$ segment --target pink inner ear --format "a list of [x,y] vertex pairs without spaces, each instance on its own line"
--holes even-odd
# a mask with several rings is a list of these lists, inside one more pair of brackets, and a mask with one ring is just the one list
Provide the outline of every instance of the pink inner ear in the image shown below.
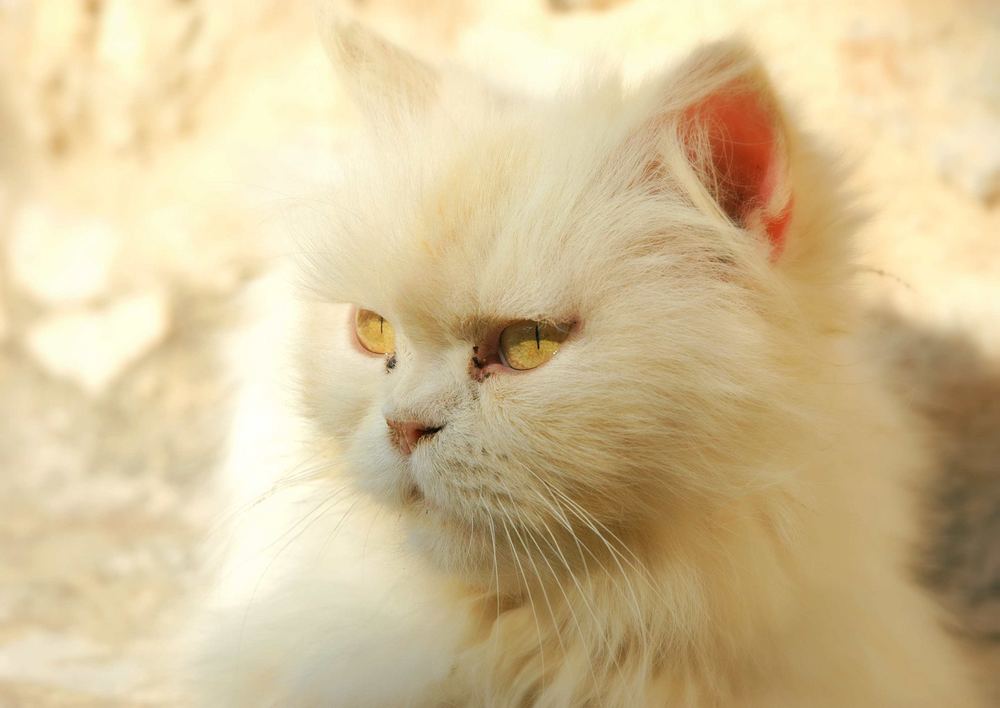
[[776,258],[782,251],[791,214],[792,198],[787,183],[787,167],[783,144],[773,114],[763,103],[759,94],[747,90],[714,94],[685,111],[685,118],[707,131],[715,182],[718,188],[717,200],[728,216],[745,228],[766,235],[772,246],[772,257]]

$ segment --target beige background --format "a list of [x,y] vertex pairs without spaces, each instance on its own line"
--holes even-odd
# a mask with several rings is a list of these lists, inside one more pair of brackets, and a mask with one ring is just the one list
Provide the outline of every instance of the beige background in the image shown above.
[[[157,677],[155,634],[183,613],[176,600],[199,582],[192,569],[194,542],[214,514],[208,480],[223,431],[226,395],[216,360],[219,337],[238,323],[234,302],[249,279],[268,268],[282,248],[284,208],[300,197],[305,178],[329,170],[357,126],[315,39],[309,3],[274,0],[0,0],[0,705],[105,706],[171,702],[170,684]],[[873,300],[890,302],[913,332],[943,333],[961,342],[988,380],[1000,381],[1000,6],[995,0],[848,0],[836,3],[780,0],[561,2],[557,11],[541,0],[496,0],[492,3],[370,0],[350,4],[376,27],[431,59],[453,61],[482,69],[504,83],[544,92],[561,75],[608,60],[621,61],[631,77],[677,57],[700,40],[741,31],[759,46],[795,115],[853,167],[854,190],[873,215],[860,240]],[[970,419],[996,400],[981,386],[966,412]]]

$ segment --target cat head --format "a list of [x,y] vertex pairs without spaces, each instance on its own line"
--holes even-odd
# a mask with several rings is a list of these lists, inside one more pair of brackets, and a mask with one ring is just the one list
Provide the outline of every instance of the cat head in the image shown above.
[[795,158],[795,145],[764,72],[751,51],[737,43],[710,44],[668,73],[627,92],[614,77],[552,100],[514,98],[455,73],[441,73],[354,25],[335,25],[328,45],[368,128],[365,145],[347,166],[345,182],[325,201],[320,230],[302,244],[304,276],[316,300],[303,333],[302,386],[319,442],[334,448],[353,482],[408,519],[414,543],[440,566],[485,584],[518,585],[526,576],[607,556],[609,545],[627,544],[633,553],[654,535],[649,529],[677,528],[738,496],[769,488],[793,473],[778,462],[801,426],[804,413],[797,391],[814,334],[838,327],[836,297],[841,245],[828,237],[817,189]]

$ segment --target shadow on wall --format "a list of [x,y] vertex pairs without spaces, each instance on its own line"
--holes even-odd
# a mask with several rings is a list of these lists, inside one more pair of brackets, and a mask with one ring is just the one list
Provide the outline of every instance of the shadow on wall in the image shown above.
[[[989,359],[969,336],[957,331],[928,329],[885,310],[874,313],[873,333],[888,350],[891,373],[899,392],[929,424],[937,463],[927,500],[929,530],[919,567],[921,576],[957,615],[959,632],[975,641],[995,670],[1000,664],[1000,361]],[[994,698],[1000,702],[1000,678],[989,667]]]

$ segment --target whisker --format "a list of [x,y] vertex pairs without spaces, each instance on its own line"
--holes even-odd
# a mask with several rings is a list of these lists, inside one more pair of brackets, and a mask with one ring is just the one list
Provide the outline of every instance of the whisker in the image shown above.
[[495,656],[498,648],[499,634],[499,621],[501,612],[500,595],[500,585],[497,554],[495,526],[491,516],[485,516],[489,523],[493,560],[495,578],[496,612],[496,622],[494,625],[494,636],[493,651]]
[[[644,649],[648,649],[650,640],[644,618],[632,580],[622,564],[623,561],[653,593],[657,597],[662,599],[662,595],[649,572],[631,549],[605,525],[591,515],[567,495],[539,475],[528,466],[521,467],[536,479],[553,497],[554,502],[557,496],[565,504],[565,508],[582,522],[604,545],[610,553],[612,560],[618,568],[621,583],[613,574],[605,573],[607,578],[611,580],[625,599],[627,593],[634,616],[636,626],[640,628],[640,639]],[[633,558],[626,556],[608,540],[602,528]],[[592,557],[603,567],[599,560],[590,550],[583,546]],[[567,528],[575,539],[575,534],[571,525],[567,523]]]
[[[585,549],[600,565],[600,562],[588,548],[581,544],[573,528],[554,495],[549,501],[539,491],[535,490],[540,500],[553,512],[555,517],[563,524],[574,542],[584,565],[585,573],[589,574],[586,564]],[[552,540],[547,542],[560,556],[569,573],[570,577],[591,617],[595,628],[602,628],[603,624],[597,617],[596,612],[580,582],[572,570],[548,524],[542,523]],[[610,638],[607,633],[602,631],[604,654],[609,657],[619,676],[624,678],[624,672],[616,653],[610,643]],[[581,626],[574,612],[574,616],[586,649],[592,673],[596,676],[596,670],[594,666],[594,657],[583,634]],[[548,485],[542,485],[547,489]]]
[[262,582],[266,578],[274,564],[287,548],[299,538],[317,520],[334,504],[338,496],[345,491],[346,485],[334,490],[320,501],[304,518],[300,518],[291,529],[287,531],[269,545],[269,548],[304,523],[303,528],[286,541],[272,556],[257,578],[246,604],[241,621],[238,643],[238,653],[242,653],[242,648],[246,625],[250,611],[255,603]]
[[[644,617],[633,585],[630,576],[625,570],[619,558],[628,561],[614,547],[594,524],[590,515],[578,507],[570,506],[568,510],[584,522],[611,553],[612,559],[618,568],[621,580],[624,584],[630,598],[635,615],[636,626],[640,628],[640,638],[645,649],[648,644],[647,631],[645,627]],[[618,587],[618,580],[612,575],[608,575],[609,579]]]
[[536,627],[543,678],[546,674],[546,665],[544,648],[542,636],[541,627],[528,580],[520,561],[506,522],[502,518],[501,521],[505,534],[507,537],[515,564],[518,568],[524,582],[528,597],[528,602]]
[[[520,542],[526,556],[534,571],[541,590],[543,594],[543,598],[548,609],[556,634],[556,638],[565,656],[565,649],[559,629],[559,623],[549,598],[547,590],[539,572],[538,567],[532,555],[529,551],[523,537],[519,531],[518,527],[510,516],[502,503],[498,499],[498,503],[503,513],[511,521],[511,525]],[[515,503],[514,511],[516,516],[516,505]]]
[[324,550],[334,538],[348,517],[354,510],[361,501],[362,498],[359,494],[358,497],[344,513],[324,541],[321,547]]

